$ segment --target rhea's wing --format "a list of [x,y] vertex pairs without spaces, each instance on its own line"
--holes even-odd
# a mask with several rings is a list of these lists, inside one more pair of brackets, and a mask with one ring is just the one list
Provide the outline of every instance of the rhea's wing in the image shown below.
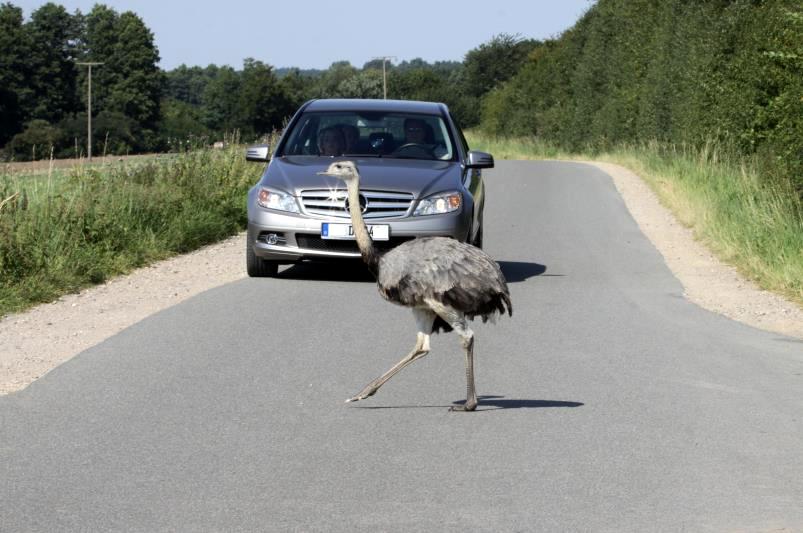
[[378,283],[383,296],[392,301],[409,306],[422,306],[427,298],[434,298],[470,317],[481,316],[486,319],[495,312],[512,312],[507,284],[498,264],[480,249],[448,238],[436,237],[416,239],[403,244],[388,252],[380,261]]

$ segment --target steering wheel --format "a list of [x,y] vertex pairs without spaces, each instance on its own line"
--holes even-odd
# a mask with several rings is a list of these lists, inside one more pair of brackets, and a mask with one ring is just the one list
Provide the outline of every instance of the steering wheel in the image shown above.
[[396,148],[391,155],[398,156],[419,157],[432,158],[434,155],[432,148],[427,145],[416,143],[406,143]]

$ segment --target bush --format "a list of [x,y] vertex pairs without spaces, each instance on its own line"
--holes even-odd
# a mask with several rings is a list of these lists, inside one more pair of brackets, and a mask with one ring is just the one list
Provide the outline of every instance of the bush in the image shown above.
[[24,131],[14,136],[6,149],[14,159],[21,160],[37,160],[50,158],[57,146],[61,144],[64,134],[58,127],[52,125],[46,121],[37,119],[31,121],[25,125]]

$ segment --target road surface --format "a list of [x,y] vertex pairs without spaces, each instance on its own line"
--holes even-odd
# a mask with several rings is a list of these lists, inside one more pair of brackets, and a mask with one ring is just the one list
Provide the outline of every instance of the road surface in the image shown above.
[[474,413],[450,413],[447,408],[466,397],[462,351],[455,335],[435,336],[431,354],[398,374],[373,397],[354,404],[342,403],[410,350],[416,338],[411,312],[381,301],[370,278],[356,265],[290,267],[276,279],[246,279],[215,289],[148,318],[59,367],[24,390],[0,399],[0,531],[749,531],[803,531],[803,342],[744,326],[685,301],[681,287],[630,216],[609,177],[594,167],[575,163],[502,161],[487,175],[486,250],[498,260],[509,282],[515,315],[493,324],[474,323],[479,409]]

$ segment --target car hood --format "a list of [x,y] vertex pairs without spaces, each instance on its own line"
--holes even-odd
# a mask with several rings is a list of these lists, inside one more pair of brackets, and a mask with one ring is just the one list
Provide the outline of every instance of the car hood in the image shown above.
[[[451,161],[435,161],[389,158],[354,158],[360,172],[360,188],[364,190],[378,190],[398,192],[410,192],[417,198],[448,190],[457,190],[461,189],[462,169],[459,163]],[[317,189],[345,189],[345,182],[333,177],[316,174],[325,170],[336,159],[328,158],[298,156],[276,158],[271,161],[259,184],[298,196],[302,190]]]

